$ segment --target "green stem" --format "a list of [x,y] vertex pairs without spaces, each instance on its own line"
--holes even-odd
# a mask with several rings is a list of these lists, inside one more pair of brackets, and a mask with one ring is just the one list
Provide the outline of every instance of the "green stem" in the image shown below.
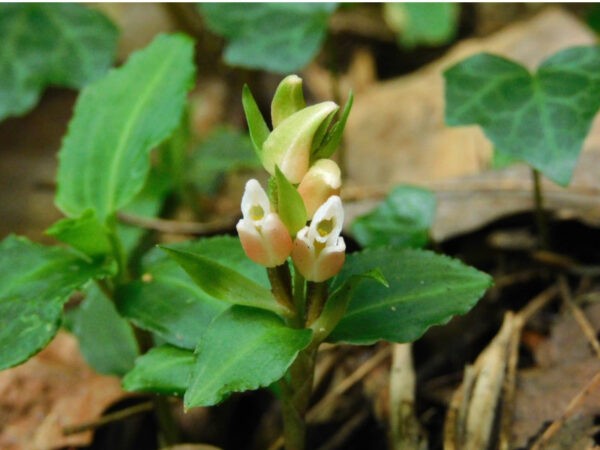
[[300,353],[289,370],[289,378],[280,381],[282,393],[282,413],[283,417],[285,450],[304,450],[306,443],[306,421],[305,419],[311,397],[316,357],[317,352],[315,347],[311,346]]
[[271,290],[277,302],[290,311],[295,311],[291,283],[291,275],[288,264],[286,261],[284,264],[271,268],[267,268],[268,277],[271,285]]
[[531,168],[532,174],[534,198],[535,218],[539,241],[539,244],[542,249],[549,249],[549,237],[547,217],[544,210],[543,199],[543,195],[541,183],[541,177],[540,173],[537,169]]
[[294,267],[293,297],[294,305],[297,315],[297,323],[294,323],[296,327],[300,328],[304,327],[306,312],[306,304],[305,291],[306,283],[304,278],[300,272]]
[[320,316],[328,296],[328,288],[327,283],[323,282],[323,283],[308,282],[307,289],[307,296],[308,308],[306,321],[306,325],[309,326],[313,324]]

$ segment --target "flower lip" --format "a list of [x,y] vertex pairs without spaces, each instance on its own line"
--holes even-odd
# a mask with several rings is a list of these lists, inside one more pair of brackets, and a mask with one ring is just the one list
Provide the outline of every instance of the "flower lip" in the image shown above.
[[249,179],[246,184],[244,193],[242,197],[241,206],[242,213],[245,220],[250,220],[258,227],[262,226],[265,219],[271,212],[270,203],[267,194],[256,179]]
[[329,197],[325,203],[318,208],[314,215],[308,231],[308,240],[315,241],[324,244],[331,245],[335,245],[341,232],[344,218],[344,213],[342,203],[339,196],[335,195]]

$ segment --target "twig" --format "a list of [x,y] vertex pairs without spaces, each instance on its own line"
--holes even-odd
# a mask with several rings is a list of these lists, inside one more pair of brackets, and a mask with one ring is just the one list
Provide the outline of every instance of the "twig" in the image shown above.
[[548,288],[543,291],[531,300],[524,308],[520,310],[518,314],[523,325],[535,314],[558,295],[559,291],[559,286],[555,283]]
[[122,223],[135,226],[146,229],[171,234],[194,235],[204,235],[211,234],[228,230],[234,226],[236,218],[232,217],[227,217],[218,219],[208,222],[185,222],[156,218],[149,218],[126,213],[120,212],[117,217]]
[[364,422],[369,416],[369,409],[362,409],[350,418],[347,422],[343,424],[331,438],[323,445],[318,450],[333,450],[342,448],[343,445],[348,439],[356,428]]
[[513,418],[515,393],[516,391],[516,378],[518,365],[519,347],[521,336],[521,332],[524,324],[521,315],[517,314],[515,317],[515,322],[512,334],[509,341],[508,355],[507,374],[503,388],[504,392],[503,396],[498,450],[509,450],[511,447],[511,429]]
[[565,276],[561,275],[559,278],[560,291],[564,301],[570,308],[583,333],[594,350],[598,358],[600,358],[600,344],[593,328],[589,321],[581,309],[573,300],[572,295]]
[[134,415],[144,412],[151,411],[154,409],[154,405],[152,401],[148,401],[118,411],[101,416],[100,418],[96,420],[75,425],[67,426],[63,427],[63,435],[67,436],[70,435],[93,430],[113,422],[119,421]]
[[596,389],[600,387],[600,372],[598,372],[592,379],[571,401],[561,416],[552,423],[546,430],[534,443],[531,448],[531,450],[540,450],[544,448],[550,440],[567,421],[572,416],[585,400],[588,395]]

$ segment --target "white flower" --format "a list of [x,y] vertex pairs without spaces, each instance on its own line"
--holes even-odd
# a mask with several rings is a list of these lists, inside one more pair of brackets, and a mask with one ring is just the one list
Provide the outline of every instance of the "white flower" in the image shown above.
[[297,189],[303,199],[307,212],[309,218],[312,218],[317,209],[321,205],[331,196],[339,194],[341,187],[341,172],[339,167],[332,159],[320,159],[313,164],[303,178]]
[[270,203],[266,193],[257,180],[252,179],[247,182],[241,203],[243,217],[236,226],[242,246],[248,257],[254,261],[266,267],[273,267],[283,264],[291,252],[293,244],[289,233],[277,213],[271,211]]
[[295,265],[302,275],[309,281],[320,282],[327,280],[339,272],[345,260],[345,241],[340,235],[344,217],[342,203],[339,196],[331,196],[317,210],[310,225],[299,231],[294,242],[292,257]]

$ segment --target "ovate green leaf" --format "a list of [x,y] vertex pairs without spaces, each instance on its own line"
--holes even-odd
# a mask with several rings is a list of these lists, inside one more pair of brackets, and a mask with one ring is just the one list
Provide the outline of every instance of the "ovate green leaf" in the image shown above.
[[425,246],[429,239],[429,231],[433,223],[436,205],[435,197],[431,191],[421,188],[410,186],[397,186],[391,191],[383,202],[373,211],[356,219],[352,226],[352,231],[356,240],[364,247],[372,248],[378,246],[410,247],[417,248]]
[[72,315],[72,331],[77,336],[81,352],[90,366],[100,373],[121,376],[133,368],[134,361],[139,352],[134,332],[129,322],[121,317],[116,310],[113,304],[96,285],[92,284],[86,290],[86,297],[81,305]]
[[196,360],[193,352],[168,345],[163,345],[152,349],[142,356],[136,359],[134,369],[126,374],[122,381],[123,389],[130,391],[152,392],[167,395],[183,395],[189,384],[190,377]]
[[293,329],[288,327],[275,315],[267,311],[239,306],[234,306],[215,319],[202,338],[196,350],[197,359],[189,387],[184,396],[184,403],[187,408],[199,406],[210,406],[218,403],[231,393],[255,389],[267,386],[280,379],[297,356],[298,352],[306,347],[310,342],[312,333],[307,329]]
[[61,248],[52,248],[35,244],[24,238],[9,236],[0,243],[0,369],[4,369],[21,363],[45,347],[56,333],[61,320],[63,306],[73,291],[80,288],[92,278],[105,276],[106,272],[104,267],[89,263]]
[[457,30],[460,9],[460,5],[453,3],[384,3],[384,16],[388,25],[398,33],[398,40],[401,45],[410,48],[420,45],[427,45],[432,46],[445,44],[454,38]]
[[77,216],[89,209],[94,210],[99,220],[103,221],[119,209],[127,205],[143,187],[150,167],[149,152],[169,136],[178,124],[185,105],[186,94],[193,82],[193,41],[181,35],[160,35],[148,47],[134,54],[122,68],[111,71],[106,77],[86,87],[77,102],[73,118],[59,155],[57,204],[68,216]]
[[104,15],[86,6],[75,4],[15,4],[0,4],[0,121],[8,116],[23,114],[35,106],[43,89],[50,85],[80,88],[102,75],[112,64],[116,49],[117,29]]
[[224,59],[228,64],[282,73],[294,72],[308,64],[318,51],[326,35],[328,20],[337,5],[332,3],[208,3],[201,5],[201,11],[208,26],[212,31],[224,37],[229,41],[225,50]]
[[[187,349],[194,349],[209,323],[230,305],[214,298],[203,291],[178,264],[158,248],[149,252],[143,260],[141,269],[143,274],[142,280],[128,284],[117,292],[119,312],[131,320],[138,326],[156,334],[170,344]],[[264,268],[256,264],[247,258],[237,238],[229,237],[215,237],[174,244],[173,247],[179,250],[202,254],[211,259],[225,264],[265,287],[269,285]]]
[[565,185],[569,183],[585,138],[600,105],[600,46],[568,48],[550,57],[541,64],[535,74],[531,74],[522,66],[512,61],[494,55],[482,53],[471,57],[445,71],[446,87],[446,122],[452,126],[476,124],[480,125],[497,150],[520,160],[524,160],[558,183]]
[[389,286],[366,282],[360,284],[354,289],[345,315],[328,339],[333,342],[345,342],[355,344],[368,344],[381,340],[396,342],[410,342],[416,340],[431,326],[445,323],[454,315],[463,314],[471,309],[491,284],[491,277],[454,259],[427,251],[408,249],[378,248],[348,255],[344,268],[335,280],[333,290],[354,274],[362,274],[372,269],[379,268]]

